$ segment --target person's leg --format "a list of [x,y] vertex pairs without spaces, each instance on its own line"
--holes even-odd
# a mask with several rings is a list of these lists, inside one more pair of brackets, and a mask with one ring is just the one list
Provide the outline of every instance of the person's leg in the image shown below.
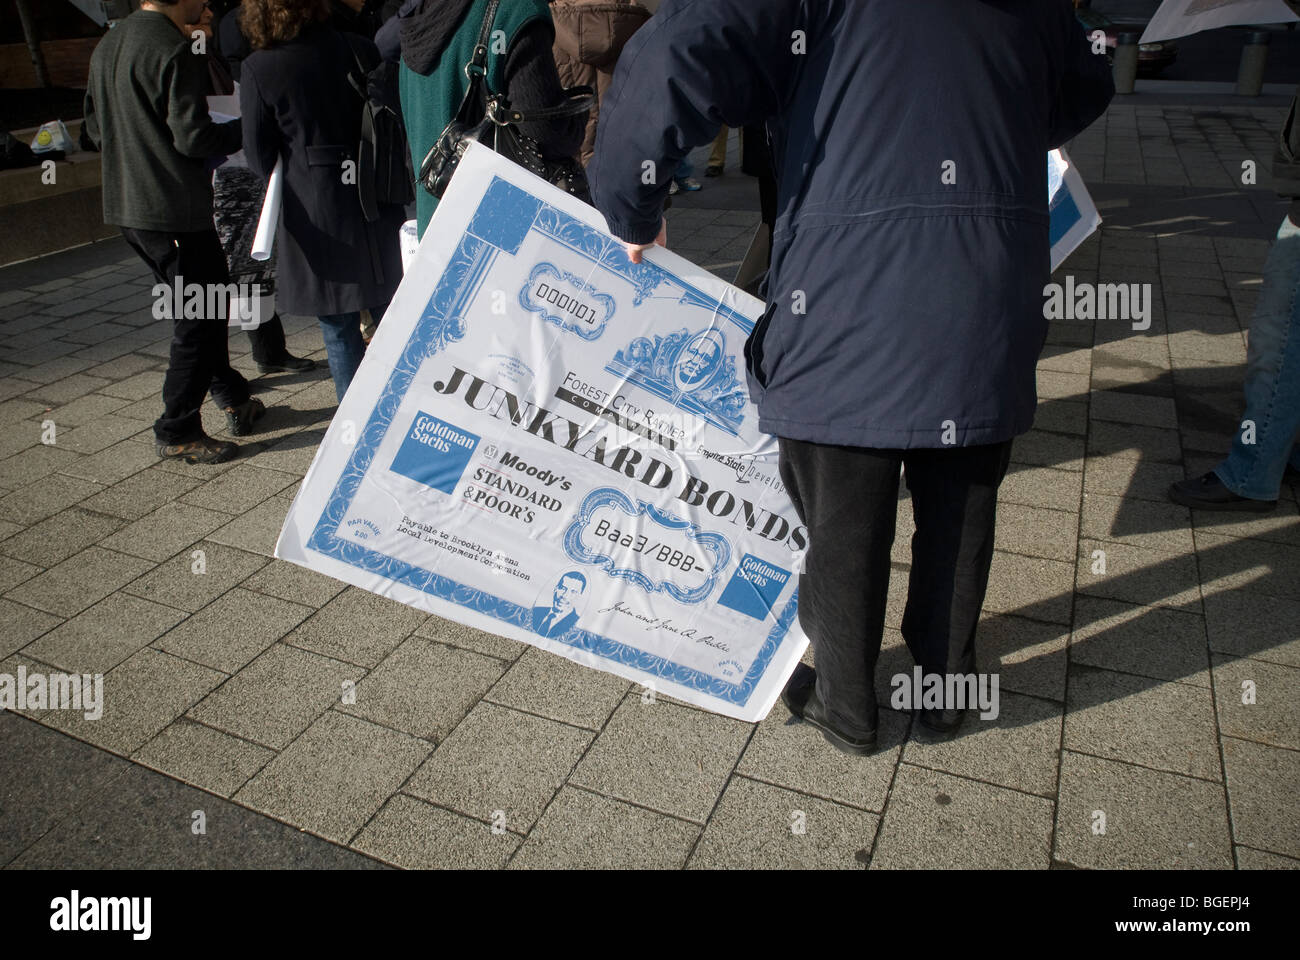
[[[199,320],[206,369],[210,372],[210,388],[213,401],[224,410],[245,403],[250,397],[248,384],[244,377],[230,366],[228,342],[229,332],[227,317],[213,316]],[[186,284],[196,283],[208,289],[209,285],[228,285],[230,280],[226,259],[215,229],[193,233],[177,234],[180,270]]]
[[730,132],[729,127],[723,126],[712,144],[706,170],[706,176],[716,176],[721,174],[725,168],[727,152],[728,139]]
[[335,384],[337,399],[341,402],[361,362],[366,347],[360,333],[360,311],[336,315],[326,315],[318,317],[326,349],[330,370]]
[[809,545],[799,583],[799,620],[814,649],[817,695],[833,724],[845,734],[857,737],[877,730],[877,704],[874,675],[882,638],[897,507],[900,452],[824,445],[781,438],[780,444],[780,472],[799,516],[809,531]]
[[975,635],[986,591],[994,544],[997,492],[1008,467],[1012,442],[989,445],[906,451],[903,470],[911,498],[916,530],[912,542],[912,566],[902,632],[910,652],[925,674],[967,674],[976,672]]
[[[173,334],[168,364],[163,383],[164,412],[154,423],[155,437],[160,444],[178,444],[190,442],[203,435],[199,411],[211,381],[211,370],[205,356],[202,321],[195,318],[185,319],[180,304],[173,304]],[[158,282],[172,288],[178,274],[189,283],[181,269],[181,257],[176,234],[122,228],[122,234],[128,243],[148,266]]]
[[1250,325],[1247,370],[1244,386],[1245,411],[1237,428],[1229,455],[1214,471],[1225,487],[1237,496],[1266,501],[1277,500],[1283,474],[1289,462],[1300,470],[1300,452],[1295,445],[1300,427],[1300,228],[1287,217],[1283,220],[1265,264],[1262,290]]
[[269,319],[246,331],[250,343],[252,355],[255,362],[261,365],[276,364],[287,352],[284,330],[277,312]]

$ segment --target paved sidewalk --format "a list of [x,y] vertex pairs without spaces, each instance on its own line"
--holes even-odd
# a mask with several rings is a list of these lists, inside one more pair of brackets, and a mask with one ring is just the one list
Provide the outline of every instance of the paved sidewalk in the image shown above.
[[[518,643],[463,628],[270,558],[276,534],[335,406],[327,372],[259,378],[266,425],[237,461],[211,468],[158,462],[151,443],[170,326],[151,317],[145,269],[119,240],[0,270],[0,671],[105,673],[105,716],[90,722],[71,712],[0,713],[0,866],[231,866],[572,867],[1300,867],[1300,528],[1295,487],[1285,487],[1276,515],[1250,519],[1193,515],[1165,501],[1166,484],[1217,463],[1237,423],[1247,327],[1266,250],[1285,208],[1267,190],[1271,144],[1283,105],[1195,107],[1175,98],[1123,100],[1070,148],[1108,221],[1054,279],[1152,284],[1155,305],[1149,331],[1122,321],[1056,321],[1040,364],[1037,428],[1017,441],[1002,500],[996,555],[981,633],[982,669],[1001,674],[1001,715],[940,746],[912,740],[905,715],[884,715],[881,752],[864,760],[840,755],[778,705],[761,725],[745,724],[664,699],[645,704],[639,688]],[[734,146],[727,176],[676,202],[669,219],[672,248],[730,278],[758,219]],[[903,497],[880,683],[912,667],[899,633],[911,520]],[[286,317],[291,351],[325,358],[315,320]],[[231,333],[236,367],[253,377],[246,336]],[[1258,161],[1258,186],[1241,185],[1244,159]],[[344,681],[356,682],[356,704],[339,702]],[[1249,681],[1258,702],[1241,703]]]

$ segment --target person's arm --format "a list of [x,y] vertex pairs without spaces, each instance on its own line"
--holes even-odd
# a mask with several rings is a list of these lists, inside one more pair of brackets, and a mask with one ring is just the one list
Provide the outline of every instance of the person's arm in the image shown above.
[[245,155],[248,167],[264,179],[268,179],[281,153],[281,138],[278,124],[273,112],[263,99],[257,82],[255,70],[247,68],[246,62],[239,93],[241,117]]
[[1058,4],[1065,22],[1063,28],[1065,35],[1065,68],[1052,119],[1049,135],[1049,147],[1055,149],[1076,136],[1102,115],[1114,95],[1112,71],[1105,54],[1093,54],[1089,38],[1074,15],[1069,5],[1062,0]]
[[[563,87],[559,78],[553,55],[554,27],[548,20],[534,20],[518,33],[508,52],[505,73],[507,89],[506,95],[513,107],[525,113],[529,110],[557,106],[563,100]],[[580,149],[588,116],[584,113],[565,119],[518,124],[520,132],[538,141],[545,156],[553,158],[576,157]]]
[[92,92],[93,83],[88,83],[83,105],[83,128],[94,145],[102,151],[102,132],[95,108]]
[[192,54],[187,43],[179,47],[166,66],[164,72],[167,100],[167,121],[175,149],[184,156],[196,159],[225,156],[235,153],[241,148],[240,122],[236,120],[218,124],[213,122],[209,113],[206,99],[209,82],[207,70],[203,60]]
[[665,0],[653,17],[627,41],[602,105],[595,154],[587,168],[594,203],[616,236],[638,249],[650,244],[662,231],[662,211],[676,169],[690,150],[713,139],[721,126],[739,127],[762,122],[779,113],[806,58],[823,39],[815,25],[804,21],[803,4],[778,0]]

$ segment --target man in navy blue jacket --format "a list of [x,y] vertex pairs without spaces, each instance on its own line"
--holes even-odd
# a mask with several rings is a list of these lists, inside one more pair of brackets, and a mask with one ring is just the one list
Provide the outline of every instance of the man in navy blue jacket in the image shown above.
[[[854,754],[874,750],[877,722],[874,670],[882,636],[900,468],[905,470],[917,527],[902,634],[925,674],[974,674],[977,627],[992,557],[997,489],[1006,471],[1012,438],[1030,428],[1036,407],[1035,366],[1046,335],[1042,290],[1050,278],[1046,156],[1101,115],[1114,91],[1105,57],[1094,55],[1066,0],[666,0],[622,53],[588,172],[594,201],[635,262],[662,233],[661,211],[675,168],[691,149],[710,141],[721,126],[767,125],[778,182],[778,209],[764,294],[768,307],[746,346],[749,386],[764,429],[780,438],[781,474],[811,539],[800,584],[800,621],[813,642],[816,670],[797,669],[783,697],[792,712],[820,728],[832,744]],[[948,705],[919,713],[920,723],[941,736],[952,736],[964,714]],[[656,176],[642,178],[648,160]]]

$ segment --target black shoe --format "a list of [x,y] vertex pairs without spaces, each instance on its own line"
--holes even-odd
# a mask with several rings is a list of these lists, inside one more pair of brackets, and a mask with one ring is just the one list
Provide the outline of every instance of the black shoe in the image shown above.
[[283,357],[277,360],[268,362],[256,361],[257,368],[262,374],[278,372],[297,372],[315,369],[316,364],[314,360],[308,358],[296,357],[286,353]]
[[1198,478],[1191,478],[1174,483],[1169,487],[1168,496],[1174,502],[1194,509],[1265,513],[1273,511],[1277,505],[1277,500],[1262,500],[1243,497],[1234,493],[1226,487],[1213,471]]
[[930,708],[916,711],[916,717],[920,727],[924,729],[929,740],[950,740],[955,736],[964,721],[969,710],[963,709],[938,709]]
[[259,399],[251,398],[236,406],[222,408],[227,420],[229,432],[235,436],[243,436],[252,432],[253,422],[261,418],[266,412],[265,406]]
[[877,742],[877,733],[873,730],[867,737],[856,737],[845,734],[833,727],[826,718],[825,709],[816,693],[815,685],[816,675],[814,669],[800,662],[796,667],[782,694],[782,700],[793,716],[809,723],[821,731],[828,743],[843,752],[859,756],[868,756],[874,752]]
[[705,176],[709,178],[713,178],[721,176],[723,173],[723,167],[719,165],[710,165],[706,167]]
[[159,456],[165,459],[182,459],[191,464],[215,464],[232,460],[238,453],[238,446],[232,442],[222,441],[204,435],[197,440],[178,444],[166,444],[156,441],[156,450]]

